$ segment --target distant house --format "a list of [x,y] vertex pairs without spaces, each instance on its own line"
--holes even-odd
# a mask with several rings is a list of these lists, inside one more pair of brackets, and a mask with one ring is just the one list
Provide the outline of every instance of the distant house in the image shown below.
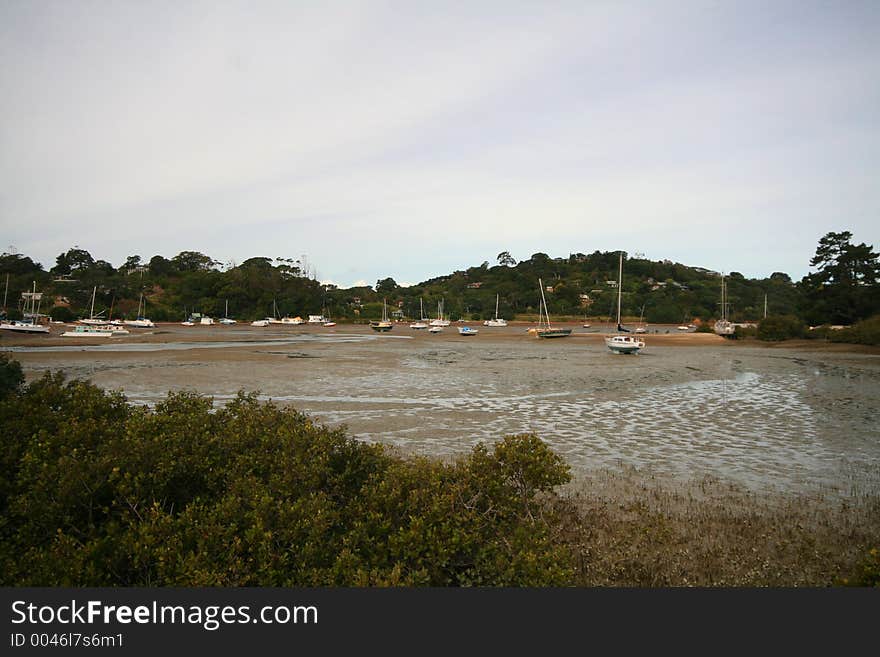
[[605,283],[607,286],[613,289],[616,289],[619,283],[615,280],[606,280]]
[[466,287],[470,289],[478,289],[482,286],[482,282],[471,282],[473,283],[468,283]]

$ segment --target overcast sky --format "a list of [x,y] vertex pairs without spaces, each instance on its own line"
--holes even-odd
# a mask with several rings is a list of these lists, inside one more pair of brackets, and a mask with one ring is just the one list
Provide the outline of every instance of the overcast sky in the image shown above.
[[1,1],[0,9],[0,251],[14,248],[51,268],[57,255],[75,245],[118,266],[129,254],[173,256],[184,250],[200,251],[226,263],[255,256],[305,258],[318,277],[345,286],[390,276],[408,284],[494,259],[503,250],[522,260],[539,251],[554,256],[613,249],[758,277],[779,271],[803,277],[820,237],[829,231],[851,230],[856,241],[880,245],[880,1],[864,2],[589,2],[308,2],[252,0],[245,2]]

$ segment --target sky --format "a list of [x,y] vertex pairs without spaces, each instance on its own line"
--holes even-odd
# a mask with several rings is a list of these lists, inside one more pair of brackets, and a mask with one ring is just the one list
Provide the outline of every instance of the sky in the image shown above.
[[829,231],[850,230],[856,243],[880,244],[880,2],[741,1],[485,2],[80,1],[3,0],[0,4],[0,251],[26,254],[50,269],[59,254],[75,246],[118,266],[130,255],[172,257],[183,250],[200,251],[225,264],[252,257],[304,259],[312,276],[347,288],[386,277],[407,285],[495,259],[504,250],[520,261],[539,251],[554,256],[616,250],[759,278],[781,270],[797,280],[807,273],[819,239]]

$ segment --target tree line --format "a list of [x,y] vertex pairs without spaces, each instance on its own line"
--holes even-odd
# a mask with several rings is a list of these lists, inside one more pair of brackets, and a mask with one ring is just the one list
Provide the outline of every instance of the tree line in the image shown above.
[[[93,289],[96,312],[105,317],[134,317],[143,294],[148,316],[157,321],[178,321],[195,312],[216,317],[225,313],[243,320],[273,315],[329,314],[336,320],[366,320],[381,317],[383,302],[405,319],[420,315],[420,301],[426,315],[435,316],[440,302],[450,319],[482,320],[494,317],[497,297],[499,315],[508,319],[537,315],[540,300],[539,279],[543,281],[550,313],[555,318],[610,318],[616,313],[618,252],[572,253],[566,258],[537,253],[518,263],[507,251],[498,254],[494,266],[487,262],[403,288],[391,276],[377,281],[375,285],[345,289],[313,280],[299,261],[289,258],[256,257],[226,267],[206,254],[187,250],[169,259],[158,255],[146,260],[135,254],[117,268],[77,247],[58,255],[55,265],[49,270],[23,254],[0,254],[0,276],[9,275],[9,316],[16,315],[15,300],[36,281],[38,288],[58,303],[42,308],[55,319],[67,321],[90,314]],[[871,245],[853,243],[850,231],[822,236],[810,266],[816,270],[797,282],[784,272],[774,272],[763,279],[747,278],[737,271],[725,274],[729,318],[736,322],[757,321],[768,315],[793,317],[806,325],[851,324],[880,312],[880,262]],[[636,256],[626,257],[622,293],[622,314],[630,321],[653,323],[707,322],[720,316],[721,273],[669,261],[654,261]]]

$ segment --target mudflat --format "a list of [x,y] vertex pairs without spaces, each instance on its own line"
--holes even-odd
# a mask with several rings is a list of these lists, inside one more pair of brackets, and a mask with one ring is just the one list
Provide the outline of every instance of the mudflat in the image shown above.
[[101,387],[123,391],[133,403],[153,404],[171,391],[189,390],[208,395],[221,405],[240,391],[257,391],[264,398],[291,405],[331,425],[345,425],[358,439],[384,442],[406,451],[447,458],[463,452],[479,441],[491,442],[509,433],[535,432],[570,463],[576,474],[631,466],[652,476],[680,481],[709,476],[754,490],[821,494],[833,497],[880,493],[880,437],[875,419],[880,405],[880,356],[878,350],[810,342],[778,345],[729,341],[712,334],[678,332],[675,327],[651,327],[644,352],[635,356],[612,355],[601,338],[613,327],[564,325],[574,331],[567,339],[543,340],[530,336],[524,323],[495,329],[471,322],[478,335],[460,336],[454,324],[436,335],[398,323],[390,333],[374,333],[367,325],[251,327],[247,325],[185,327],[172,323],[109,339],[2,335],[0,349],[11,350],[30,380],[49,370],[63,370],[70,378],[88,378]]

